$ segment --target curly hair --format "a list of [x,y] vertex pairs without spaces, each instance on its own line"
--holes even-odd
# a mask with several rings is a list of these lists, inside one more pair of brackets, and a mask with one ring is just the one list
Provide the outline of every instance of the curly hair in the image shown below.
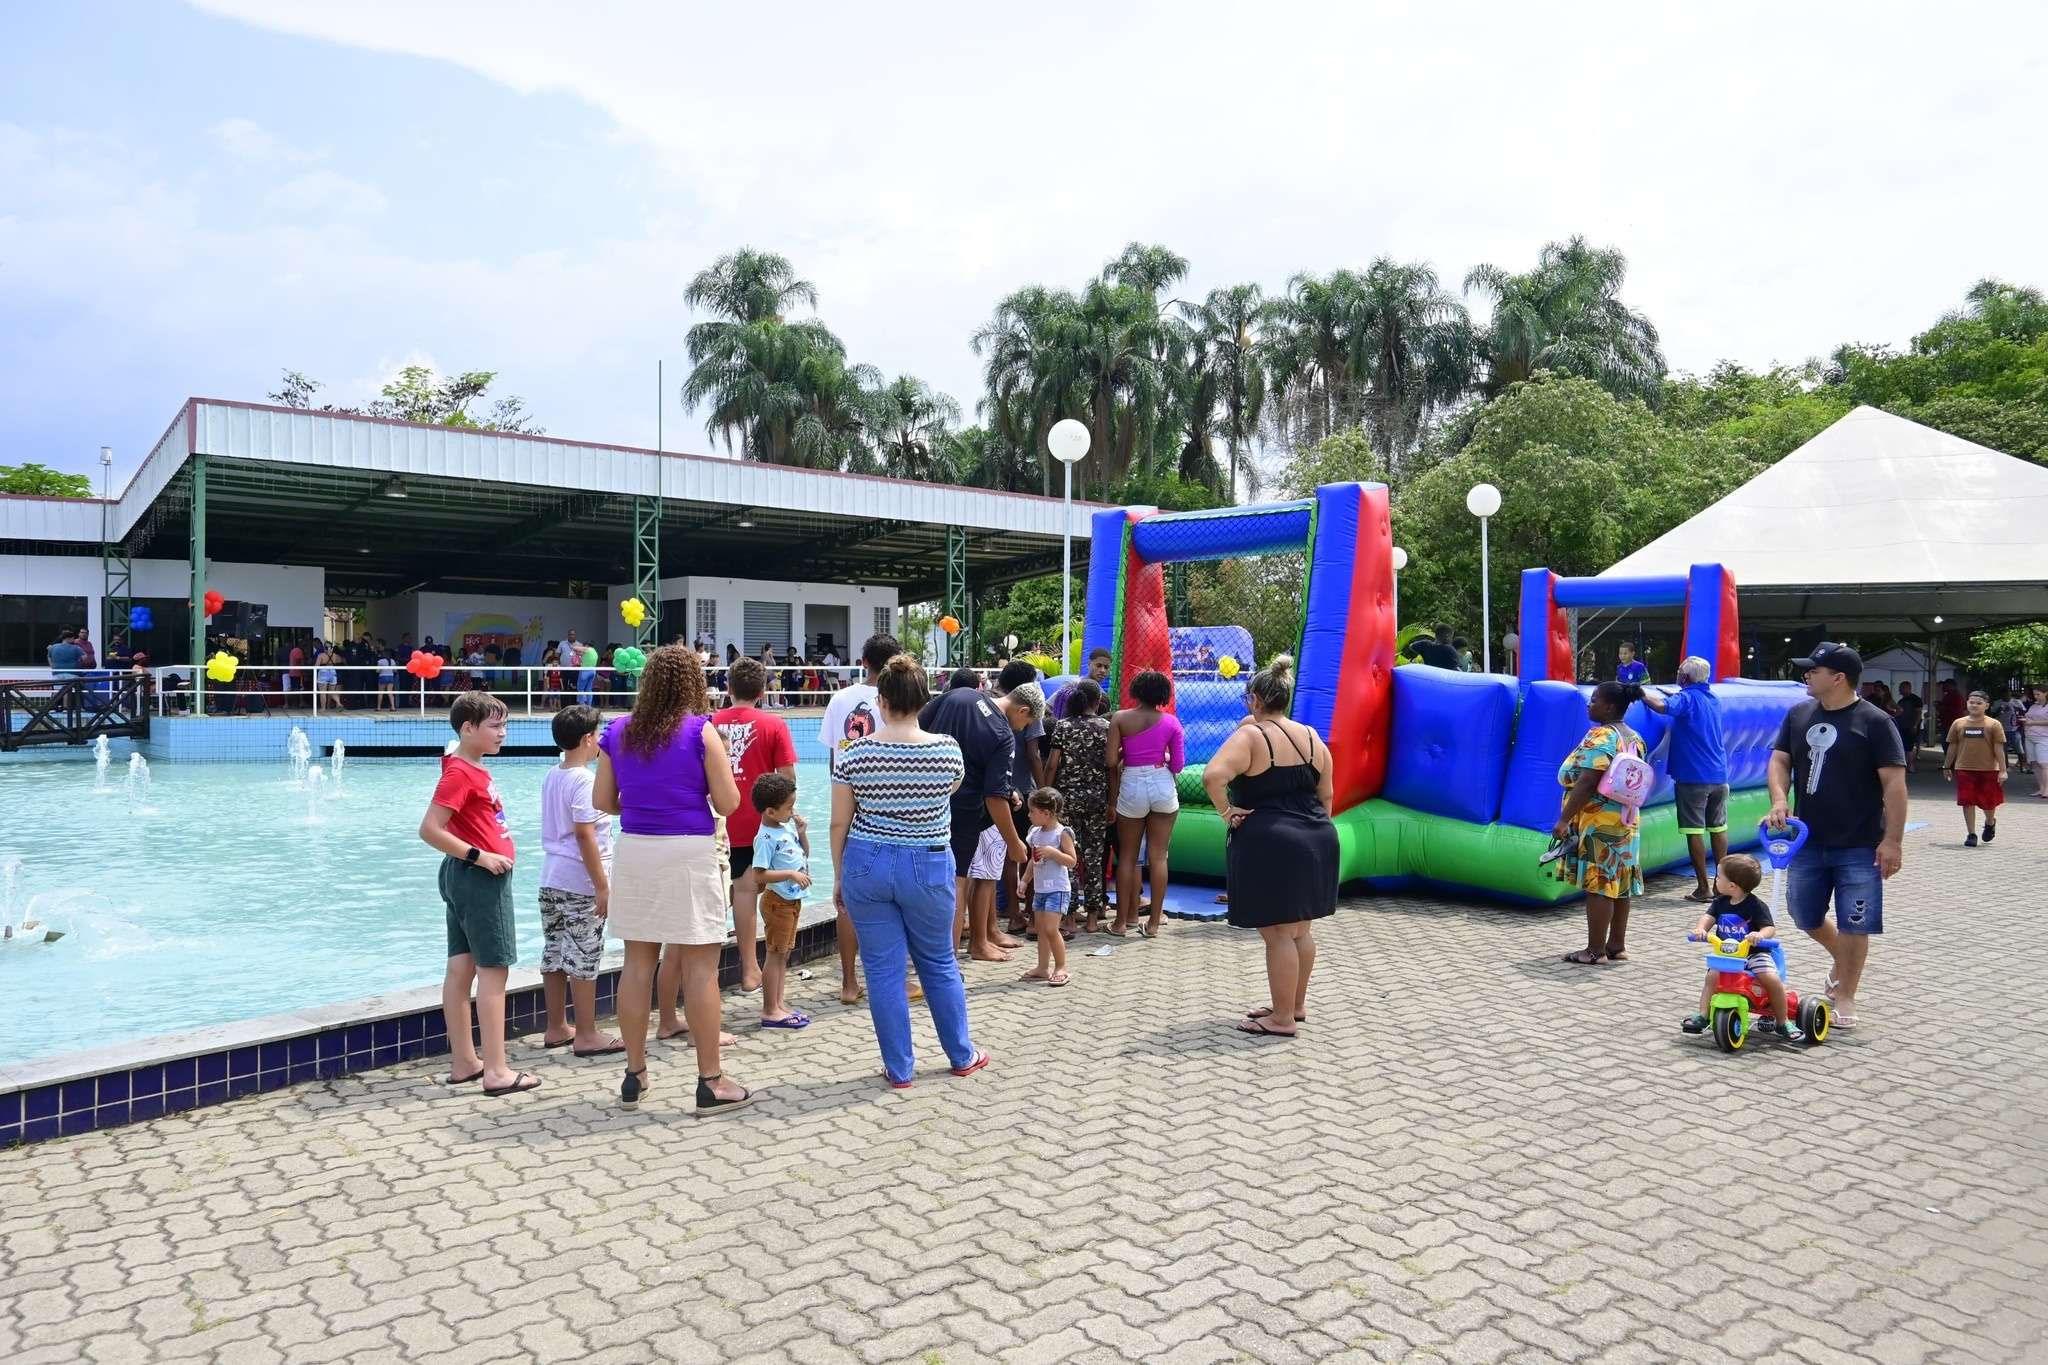
[[708,712],[708,697],[704,673],[698,656],[686,647],[671,645],[658,648],[648,654],[630,716],[624,729],[623,742],[628,749],[645,758],[653,758],[672,740],[686,716]]

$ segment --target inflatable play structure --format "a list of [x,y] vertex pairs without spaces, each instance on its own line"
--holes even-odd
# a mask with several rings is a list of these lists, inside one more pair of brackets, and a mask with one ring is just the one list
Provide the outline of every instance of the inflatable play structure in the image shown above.
[[[1148,668],[1175,676],[1175,709],[1187,733],[1187,765],[1178,782],[1183,808],[1172,837],[1173,872],[1222,877],[1226,830],[1201,785],[1201,770],[1242,718],[1244,684],[1264,659],[1216,654],[1238,637],[1205,622],[1214,642],[1198,668],[1188,667],[1186,622],[1168,622],[1166,569],[1172,563],[1300,553],[1305,564],[1293,718],[1316,729],[1331,749],[1342,880],[1388,889],[1417,885],[1478,892],[1517,903],[1549,904],[1578,895],[1538,864],[1560,809],[1559,765],[1585,734],[1588,687],[1575,685],[1569,608],[1682,607],[1685,654],[1707,658],[1722,711],[1732,787],[1727,813],[1732,847],[1750,844],[1769,803],[1764,782],[1773,739],[1784,714],[1804,693],[1797,684],[1741,681],[1735,586],[1717,563],[1666,578],[1574,579],[1536,568],[1524,572],[1520,613],[1521,675],[1474,674],[1397,663],[1388,490],[1379,484],[1326,485],[1304,500],[1198,512],[1115,509],[1094,516],[1084,647],[1112,650],[1117,696],[1128,706],[1130,680]],[[1686,862],[1685,840],[1676,829],[1663,717],[1638,704],[1626,718],[1647,745],[1658,783],[1641,813],[1643,866],[1648,871]]]

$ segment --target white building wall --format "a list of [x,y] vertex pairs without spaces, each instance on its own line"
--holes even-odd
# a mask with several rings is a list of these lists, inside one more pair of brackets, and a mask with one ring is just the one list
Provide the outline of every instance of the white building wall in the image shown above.
[[[716,653],[722,657],[728,644],[745,649],[747,642],[742,639],[745,602],[790,602],[792,638],[811,644],[825,617],[806,608],[838,607],[846,610],[846,626],[842,646],[853,652],[874,632],[874,610],[887,609],[893,631],[897,617],[897,589],[888,586],[809,582],[789,582],[693,576],[664,578],[659,584],[663,600],[686,600],[689,605],[683,636],[694,641],[699,629],[697,602],[705,598],[714,603],[716,619]],[[618,621],[618,607],[631,593],[631,585],[621,584],[608,589],[608,621]]]
[[[412,630],[417,645],[430,635],[443,644],[457,639],[464,630],[513,632],[522,635],[522,659],[531,644],[562,639],[572,627],[583,642],[602,645],[607,639],[629,639],[613,605],[611,617],[607,621],[607,604],[596,600],[423,592],[407,595],[414,599],[413,624],[400,626],[399,631]],[[395,647],[400,635],[386,632]]]
[[[209,568],[208,586],[226,599],[266,603],[271,626],[317,629],[321,623],[325,597],[323,568],[215,562]],[[81,596],[87,598],[87,627],[96,647],[103,651],[110,637],[102,608],[104,570],[99,556],[34,556],[0,555],[0,593],[42,596]],[[137,560],[132,564],[131,596],[183,598],[190,592],[190,569],[184,560]]]

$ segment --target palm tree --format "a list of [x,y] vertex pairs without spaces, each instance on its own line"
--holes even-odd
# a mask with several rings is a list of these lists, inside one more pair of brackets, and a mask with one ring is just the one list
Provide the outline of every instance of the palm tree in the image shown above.
[[1272,304],[1271,326],[1266,339],[1264,363],[1276,403],[1275,432],[1285,444],[1311,444],[1341,428],[1356,425],[1363,416],[1353,376],[1351,338],[1364,287],[1357,274],[1340,269],[1323,278],[1304,271],[1290,279],[1286,294]]
[[946,440],[962,415],[958,404],[947,394],[934,390],[914,376],[902,375],[875,394],[876,451],[882,471],[896,477],[933,482],[948,482],[954,473]]
[[1223,409],[1221,431],[1229,450],[1229,498],[1234,503],[1238,496],[1240,459],[1258,425],[1268,391],[1261,334],[1273,311],[1257,284],[1243,284],[1210,291],[1202,304],[1180,304],[1181,317],[1202,337],[1207,368],[1214,377],[1216,397]]
[[1185,277],[1190,267],[1187,259],[1160,245],[1147,245],[1135,241],[1128,244],[1117,258],[1106,264],[1100,277],[1103,282],[1120,284],[1155,295]]
[[1088,285],[1072,314],[1058,323],[1054,336],[1052,380],[1060,389],[1077,388],[1085,399],[1091,441],[1089,457],[1105,500],[1133,471],[1148,474],[1158,420],[1167,395],[1166,367],[1161,357],[1166,345],[1166,331],[1156,311],[1153,292],[1128,285],[1097,282]]
[[1518,275],[1492,265],[1479,265],[1468,274],[1464,287],[1492,298],[1494,311],[1479,338],[1487,369],[1480,390],[1489,398],[1543,368],[1591,379],[1619,397],[1637,397],[1653,408],[1661,404],[1665,366],[1656,329],[1644,315],[1625,306],[1618,297],[1626,272],[1626,259],[1619,251],[1591,247],[1581,235],[1544,246],[1535,270]]
[[1434,414],[1460,401],[1471,388],[1475,343],[1466,308],[1442,287],[1433,268],[1421,263],[1402,264],[1383,257],[1375,259],[1359,281],[1350,319],[1347,368],[1363,391],[1363,419],[1373,448],[1384,457],[1388,471],[1398,471],[1401,456],[1418,444]]
[[1031,285],[1000,300],[992,320],[977,330],[970,341],[975,354],[984,358],[985,395],[978,408],[992,430],[1039,465],[1041,492],[1051,492],[1051,460],[1044,456],[1044,434],[1059,418],[1080,412],[1079,400],[1070,394],[1059,378],[1062,365],[1056,353],[1058,334],[1079,305],[1071,294]]
[[715,315],[689,329],[685,345],[693,368],[681,392],[686,406],[708,405],[707,435],[752,460],[838,468],[835,441],[824,431],[839,420],[818,410],[817,396],[841,382],[834,373],[844,368],[844,346],[821,322],[786,322],[785,313],[798,303],[816,306],[817,291],[780,255],[745,248],[720,258],[693,278],[685,292],[686,303]]
[[793,265],[783,256],[746,247],[721,257],[693,278],[685,293],[685,303],[736,324],[783,319],[794,304],[817,305],[816,286],[797,277]]

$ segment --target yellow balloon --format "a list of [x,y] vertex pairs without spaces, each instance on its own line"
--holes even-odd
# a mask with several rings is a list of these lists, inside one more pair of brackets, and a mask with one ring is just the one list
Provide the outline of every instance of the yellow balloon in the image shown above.
[[210,658],[206,666],[206,675],[210,680],[224,683],[233,681],[238,667],[238,660],[236,656],[226,651],[220,651]]
[[1218,672],[1222,678],[1229,679],[1237,676],[1241,670],[1241,666],[1234,656],[1225,656],[1219,661]]
[[647,617],[647,606],[639,599],[635,597],[626,599],[620,603],[621,617],[627,626],[637,629]]

